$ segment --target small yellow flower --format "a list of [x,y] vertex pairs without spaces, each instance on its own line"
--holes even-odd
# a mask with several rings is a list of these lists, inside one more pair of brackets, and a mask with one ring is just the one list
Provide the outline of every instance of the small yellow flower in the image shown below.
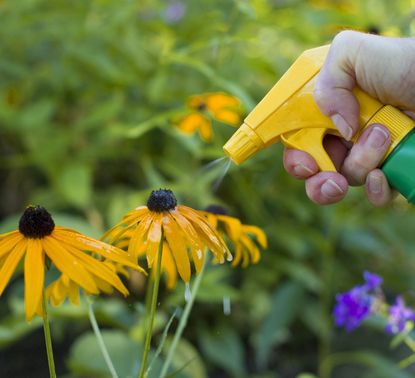
[[[55,291],[62,291],[62,287],[68,287],[67,293],[76,303],[75,288],[82,287],[87,293],[96,294],[102,291],[104,287],[114,287],[125,295],[129,293],[113,269],[109,268],[107,263],[95,258],[90,254],[98,255],[112,262],[128,266],[139,271],[144,272],[142,268],[131,262],[131,258],[123,251],[115,247],[81,234],[71,229],[56,226],[50,214],[42,206],[28,206],[19,221],[19,229],[5,234],[0,235],[0,295],[2,294],[18,264],[24,256],[25,305],[26,320],[31,320],[35,314],[42,315],[42,297],[44,288],[45,258],[49,258],[56,267],[63,275],[61,283],[51,283]],[[57,302],[57,297],[51,300]],[[86,250],[92,254],[85,253]]]
[[233,126],[239,126],[241,119],[241,102],[235,97],[219,92],[215,93],[208,93],[200,95],[191,96],[187,102],[187,106],[191,111],[178,123],[177,127],[183,132],[187,134],[192,134],[197,131],[199,131],[200,136],[204,141],[208,141],[212,140],[213,134],[211,118],[215,119],[223,123]]
[[222,235],[226,235],[234,247],[234,258],[231,265],[234,267],[241,263],[241,267],[247,267],[251,261],[252,265],[258,262],[260,258],[260,251],[255,242],[251,239],[250,235],[255,237],[257,242],[263,249],[267,248],[267,239],[266,235],[262,229],[256,226],[242,224],[239,219],[226,215],[226,210],[220,206],[212,205],[205,209],[204,215],[216,230]]
[[103,239],[121,248],[127,248],[130,255],[137,259],[144,255],[146,256],[148,267],[152,268],[161,241],[163,244],[161,266],[162,270],[167,276],[167,285],[170,289],[176,285],[177,272],[184,282],[189,282],[191,275],[191,260],[197,273],[200,271],[207,247],[219,262],[224,262],[226,256],[228,260],[233,259],[225,243],[208,222],[198,211],[186,206],[178,205],[172,190],[160,189],[151,193],[146,206],[139,207],[126,214],[121,221],[104,235]]

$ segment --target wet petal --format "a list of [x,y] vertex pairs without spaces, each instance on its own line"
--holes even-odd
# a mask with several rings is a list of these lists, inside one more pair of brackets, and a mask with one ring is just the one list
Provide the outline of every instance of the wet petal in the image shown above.
[[27,239],[27,249],[24,264],[24,291],[26,320],[31,320],[35,314],[42,300],[44,284],[44,254],[40,240],[36,239]]
[[177,270],[175,262],[169,247],[168,247],[167,243],[164,243],[163,247],[162,256],[162,270],[166,273],[167,277],[166,285],[168,289],[172,289],[176,286],[177,280]]
[[178,210],[173,210],[175,211],[170,211],[170,213],[173,217],[173,218],[177,223],[190,246],[195,249],[198,250],[203,248],[199,240],[199,237],[196,231],[192,225]]
[[179,228],[174,220],[169,222],[164,222],[163,227],[165,231],[168,244],[173,256],[176,263],[177,268],[178,272],[181,277],[185,282],[189,282],[191,273],[190,266],[189,258],[187,254],[186,245],[185,241]]
[[110,245],[101,241],[96,240],[87,236],[80,234],[74,234],[67,231],[63,231],[58,233],[52,233],[53,238],[60,241],[72,246],[80,250],[85,250],[96,253],[108,259],[122,264],[138,271],[143,272],[145,271],[142,268],[133,262],[131,260],[131,256],[126,252],[116,247]]

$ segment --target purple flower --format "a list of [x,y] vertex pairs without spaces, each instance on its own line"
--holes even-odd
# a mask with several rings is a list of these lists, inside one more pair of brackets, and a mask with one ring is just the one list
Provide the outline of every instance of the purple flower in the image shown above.
[[344,326],[347,331],[351,331],[359,326],[365,318],[371,314],[371,309],[374,298],[374,296],[369,294],[366,286],[356,286],[347,292],[335,295],[337,303],[334,308],[333,315],[334,316],[336,325],[340,327]]
[[166,21],[173,24],[178,22],[185,16],[186,10],[186,6],[183,2],[179,1],[171,1],[167,6],[164,11],[164,15],[163,15]]
[[379,288],[383,281],[383,278],[376,274],[366,271],[365,271],[363,275],[364,276],[365,284],[364,286],[369,290],[374,290],[378,288]]
[[365,284],[356,286],[347,292],[338,294],[336,297],[337,302],[334,308],[333,313],[336,325],[341,327],[344,326],[347,331],[351,331],[359,326],[365,318],[367,318],[373,311],[373,303],[376,298],[375,291],[379,291],[381,285],[384,280],[379,275],[366,271],[363,273]]
[[390,306],[389,312],[388,322],[385,328],[386,332],[393,334],[399,333],[403,331],[405,327],[406,322],[409,320],[415,320],[415,312],[411,309],[405,306],[404,300],[399,296],[398,296],[394,305]]

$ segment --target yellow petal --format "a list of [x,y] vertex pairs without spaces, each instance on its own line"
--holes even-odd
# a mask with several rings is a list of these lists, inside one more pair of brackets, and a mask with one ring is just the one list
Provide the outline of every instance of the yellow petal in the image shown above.
[[218,215],[218,220],[222,222],[224,226],[226,232],[232,242],[236,243],[239,238],[241,234],[242,226],[240,220],[236,218],[224,215]]
[[186,134],[193,134],[196,130],[200,128],[201,126],[206,120],[204,116],[198,113],[191,113],[186,116],[177,124],[177,128],[181,131]]
[[191,222],[197,233],[199,237],[211,251],[219,261],[224,262],[224,254],[231,255],[225,243],[221,237],[217,233],[207,221],[206,219],[197,213],[197,211],[185,206],[177,206],[178,210]]
[[250,233],[254,235],[259,243],[262,247],[263,248],[267,248],[267,238],[265,232],[260,228],[256,226],[250,225],[243,225],[242,227],[242,231],[245,233]]
[[237,266],[240,262],[242,257],[242,245],[239,243],[238,243],[235,248],[233,261],[232,262],[232,267],[233,267]]
[[196,231],[190,222],[181,214],[179,210],[171,210],[170,213],[179,226],[189,245],[197,250],[202,250],[203,247],[199,241],[199,237]]
[[244,235],[243,235],[240,240],[243,244],[247,250],[247,251],[251,257],[252,263],[256,263],[259,261],[260,257],[260,252],[258,248],[255,244],[248,236]]
[[30,321],[35,314],[42,300],[44,284],[44,254],[40,240],[36,239],[28,239],[27,244],[27,249],[24,264],[24,280],[25,290],[24,294],[25,298],[25,306],[26,320]]
[[[187,254],[185,241],[179,228],[172,218],[170,221],[163,222],[163,226],[168,244],[173,256],[176,263],[177,268],[178,272],[181,277],[185,282],[189,282],[191,274],[189,258]],[[164,218],[170,217],[172,216],[168,215]]]
[[60,271],[66,275],[72,280],[92,294],[98,294],[99,291],[91,275],[83,266],[81,262],[70,253],[67,249],[62,246],[64,245],[52,236],[48,236],[41,240],[46,253],[57,268]]
[[153,219],[151,214],[149,213],[138,225],[132,232],[132,236],[130,242],[128,246],[128,250],[129,254],[133,256],[136,260],[140,253],[145,247],[145,242],[148,231]]
[[19,233],[21,232],[14,232],[7,234],[9,235],[5,237],[0,240],[0,257],[4,256],[6,254],[12,250],[17,244],[19,242],[24,238],[22,234]]
[[55,306],[59,306],[65,299],[68,294],[69,290],[69,282],[65,283],[63,279],[59,279],[56,283],[53,288],[53,293],[52,304]]
[[213,117],[217,120],[223,123],[233,126],[239,126],[240,122],[241,122],[241,118],[239,114],[233,111],[229,110],[219,110],[213,114]]
[[205,118],[203,123],[202,121],[199,126],[199,132],[201,139],[205,141],[205,142],[209,142],[212,140],[213,136],[213,131],[211,123],[208,119]]
[[147,240],[148,247],[147,248],[146,253],[148,265],[150,267],[152,266],[157,254],[159,247],[160,243],[164,243],[161,239],[162,235],[162,229],[161,225],[162,221],[162,214],[153,214],[153,221],[149,229]]
[[171,290],[172,289],[176,286],[177,280],[177,269],[172,255],[170,249],[166,243],[163,244],[162,258],[162,262],[161,262],[163,270],[166,274],[167,276],[167,280],[166,284],[167,288]]
[[[93,275],[98,277],[102,280],[108,283],[113,286],[124,295],[126,296],[128,295],[128,291],[116,273],[107,266],[103,261],[99,261],[85,253],[78,250],[72,246],[66,245],[65,248],[74,256],[78,259],[83,262],[83,266]],[[94,277],[95,282],[97,277]]]
[[68,296],[71,303],[75,305],[79,305],[80,302],[79,289],[78,285],[71,281],[68,288]]
[[206,100],[205,98],[207,108],[213,113],[223,109],[237,109],[241,104],[239,100],[236,97],[219,92],[217,93],[212,93],[206,96]]
[[130,267],[140,272],[144,272],[143,268],[139,266],[131,261],[131,256],[129,256],[127,252],[103,242],[89,237],[81,234],[75,234],[71,232],[67,231],[63,231],[59,232],[53,232],[51,236],[55,239],[70,245],[78,249],[83,250],[87,250],[98,254],[112,261],[114,261]]
[[13,250],[9,254],[5,259],[3,264],[0,270],[0,295],[2,294],[18,264],[26,250],[27,244],[26,240],[22,239],[24,240],[20,240]]

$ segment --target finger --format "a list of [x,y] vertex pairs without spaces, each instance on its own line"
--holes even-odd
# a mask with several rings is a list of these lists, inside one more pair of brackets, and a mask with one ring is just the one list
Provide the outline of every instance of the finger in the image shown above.
[[366,34],[350,31],[345,31],[340,33],[334,38],[327,57],[323,66],[317,78],[314,90],[314,98],[322,113],[329,117],[346,140],[350,140],[359,127],[359,104],[352,92],[356,84],[354,68],[354,62],[361,42]]
[[338,172],[342,166],[345,159],[352,145],[350,142],[346,142],[343,138],[328,134],[324,139],[323,143],[324,147],[331,159],[335,166]]
[[318,168],[317,164],[313,158],[307,153],[303,151],[292,149],[286,148],[284,151],[284,156],[283,161],[284,167],[288,173],[296,178],[301,179],[305,179],[317,173],[318,172]]
[[309,198],[314,202],[321,205],[330,204],[338,202],[344,198],[347,192],[348,186],[346,178],[340,174],[336,172],[320,172],[306,180],[306,192]]
[[364,131],[355,144],[354,144],[345,160],[341,171],[347,179],[350,185],[362,185],[366,180],[367,174],[379,166],[391,142],[391,138],[390,133],[387,128],[379,124],[374,124],[365,129]]
[[394,193],[390,187],[383,172],[379,169],[375,169],[368,174],[366,180],[366,192],[369,200],[373,205],[377,207],[381,207],[386,205],[391,202],[394,196]]

